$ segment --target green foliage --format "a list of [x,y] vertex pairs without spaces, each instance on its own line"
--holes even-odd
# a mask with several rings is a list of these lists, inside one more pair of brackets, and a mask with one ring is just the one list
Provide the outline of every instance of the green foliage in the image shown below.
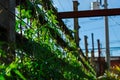
[[[22,38],[23,41],[19,41],[19,42],[20,43],[16,43],[16,49],[15,51],[16,53],[15,60],[11,62],[13,63],[8,64],[4,64],[4,61],[2,62],[0,62],[0,79],[3,80],[10,80],[14,79],[21,80],[19,79],[25,80],[29,79],[30,80],[94,80],[96,79],[94,70],[92,68],[85,60],[83,61],[86,66],[88,66],[89,70],[86,69],[81,61],[79,60],[78,59],[79,54],[74,40],[69,40],[69,36],[65,34],[59,26],[58,23],[59,23],[56,19],[57,17],[53,14],[55,14],[53,10],[50,9],[46,10],[47,9],[43,8],[43,5],[41,4],[46,3],[42,0],[36,0],[33,2],[27,0],[27,6],[25,6],[21,5],[17,7],[18,14],[17,15],[21,18],[20,20],[17,16],[16,21],[16,32],[21,33],[23,37]],[[4,60],[4,57],[6,54],[7,53],[3,53],[1,49],[0,54],[0,58],[1,56]],[[26,38],[25,42],[24,39],[24,38]],[[33,10],[34,12],[34,13],[32,12]],[[63,42],[65,43],[60,43]],[[64,38],[63,36],[64,34]],[[59,37],[59,41],[58,39]]]
[[104,75],[99,77],[98,80],[119,80],[116,74],[115,74],[111,72],[106,71],[106,73]]
[[116,66],[112,67],[110,71],[106,71],[103,76],[101,76],[97,79],[100,80],[120,80],[120,66]]
[[17,57],[16,60],[11,63],[12,64],[6,65],[4,63],[0,63],[0,80],[5,80],[8,79],[6,80],[11,79],[19,79],[26,80],[26,79],[21,73],[18,68],[19,67],[18,63],[19,65],[19,61]]
[[114,72],[116,74],[118,74],[119,79],[120,77],[120,64],[118,67],[117,65],[115,66],[111,69],[113,73]]

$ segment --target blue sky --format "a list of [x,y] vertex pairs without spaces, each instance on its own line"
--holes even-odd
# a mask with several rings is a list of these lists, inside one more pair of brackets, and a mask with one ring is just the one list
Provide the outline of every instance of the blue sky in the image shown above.
[[[79,18],[79,24],[81,27],[79,31],[80,39],[81,37],[80,46],[83,50],[84,48],[84,35],[87,35],[88,37],[88,48],[91,48],[92,44],[91,37],[91,33],[95,33],[94,34],[95,47],[97,48],[97,39],[100,39],[102,49],[103,48],[105,48],[105,32],[104,27],[105,29],[104,24],[104,17],[91,17],[87,18]],[[114,47],[115,48],[111,48],[111,54],[114,55],[119,55],[120,57],[120,36],[119,38],[120,32],[120,14],[118,17],[118,15],[116,16],[109,16],[109,31],[110,43],[110,47]],[[73,11],[73,0],[53,0],[55,6],[57,7],[59,13],[60,12]],[[90,3],[94,1],[97,1],[95,0],[79,0],[77,1],[81,4],[78,7],[79,11],[82,10],[90,10]],[[120,8],[119,0],[108,0],[108,8]],[[73,30],[73,19],[65,19],[63,20],[68,27],[69,28]],[[102,3],[104,3],[103,1],[105,0],[102,0]],[[103,9],[103,7],[99,7],[102,9]],[[105,52],[103,49],[103,53]]]

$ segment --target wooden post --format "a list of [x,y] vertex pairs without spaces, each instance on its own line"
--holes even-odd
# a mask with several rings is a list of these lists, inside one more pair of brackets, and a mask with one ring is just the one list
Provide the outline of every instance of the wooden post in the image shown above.
[[101,52],[100,47],[100,40],[99,39],[97,40],[98,46],[98,56],[100,59],[101,55],[100,57]]
[[92,46],[91,57],[91,61],[94,66],[94,34],[92,32],[91,36],[92,40]]
[[15,12],[16,0],[0,0],[0,9],[1,13],[0,14],[0,24],[1,26],[0,27],[2,27],[6,29],[6,33],[5,34],[7,37],[6,42],[7,40],[7,46],[5,47],[6,49],[5,50],[7,53],[8,59],[8,63],[12,61],[14,59],[15,53],[14,48],[15,50]]
[[[79,31],[78,18],[74,18],[74,26],[75,34],[74,32],[75,41],[78,48],[79,46],[79,39],[80,41],[79,36]],[[73,0],[73,7],[74,11],[78,11],[78,4],[79,4],[77,0]]]
[[[15,42],[15,15],[12,15],[15,14],[15,8],[16,4],[15,6],[16,1],[15,3],[16,0],[9,0],[9,5],[8,3],[9,8],[8,9],[12,12],[10,13],[8,15],[9,22],[8,20],[9,24],[9,28],[8,32],[9,30],[9,35],[7,36],[9,36],[8,40],[11,42]],[[12,13],[13,13],[14,14],[10,14]]]
[[89,37],[85,36],[84,35],[84,39],[85,47],[85,51],[87,59],[88,59],[88,45],[87,38]]
[[99,70],[98,74],[100,77],[101,73],[101,53],[100,44],[100,40],[98,38],[97,42],[98,46],[98,60]]

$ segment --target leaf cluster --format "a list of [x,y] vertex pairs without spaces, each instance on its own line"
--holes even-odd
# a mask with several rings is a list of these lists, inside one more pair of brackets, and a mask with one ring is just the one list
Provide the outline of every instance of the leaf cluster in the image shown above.
[[[82,58],[80,57],[79,56],[79,52],[74,40],[75,39],[71,40],[69,35],[66,35],[63,31],[64,29],[59,24],[58,26],[59,22],[57,19],[56,13],[54,11],[50,1],[46,0],[26,0],[26,4],[22,4],[17,7],[17,11],[18,13],[16,19],[16,28],[17,36],[15,54],[16,54],[15,59],[11,64],[6,65],[4,62],[0,63],[0,79],[4,80],[7,79],[18,79],[28,80],[26,79],[33,80],[94,80],[96,79],[94,70],[92,68],[84,58],[83,56],[83,59],[80,59],[84,61],[81,61],[77,58]],[[84,63],[88,68],[87,70],[84,66]],[[2,51],[0,55],[4,53]],[[5,55],[7,54],[6,52]]]

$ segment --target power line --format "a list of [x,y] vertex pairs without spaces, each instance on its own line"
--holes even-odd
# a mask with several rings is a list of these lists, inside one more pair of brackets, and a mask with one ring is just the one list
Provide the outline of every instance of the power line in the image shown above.
[[71,3],[73,2],[70,0],[68,0],[69,5],[68,3],[68,5],[71,10],[73,8]]
[[[72,10],[73,7],[72,8],[71,1],[70,0],[67,1],[68,3],[66,3],[66,5],[62,5],[62,3],[61,3],[62,1],[60,1],[58,0],[58,3],[59,3],[60,7],[63,9],[64,12],[66,9],[71,9]],[[66,7],[67,7],[67,8]],[[66,9],[65,8],[66,8]]]
[[63,6],[59,0],[58,1],[59,4],[63,10],[64,12],[65,10]]
[[[116,47],[110,47],[110,49],[113,49],[111,50],[116,49],[120,50],[120,47],[118,46]],[[92,50],[92,48],[88,48],[88,50]],[[98,50],[98,48],[93,48],[96,50]],[[106,49],[104,48],[106,47],[102,48],[100,49]],[[85,50],[83,47],[82,50]]]
[[[86,32],[87,31],[88,32],[94,30],[98,30],[102,29],[104,25],[99,27],[89,29],[83,30],[80,31],[82,32]],[[110,28],[112,28],[117,24],[112,24],[114,25],[110,25],[109,24]]]
[[116,29],[112,27],[112,31],[116,38],[116,39],[120,40],[119,39],[115,30]]
[[[117,40],[118,39],[119,41],[119,39],[115,30],[115,28],[112,28],[112,30]],[[111,16],[110,19],[114,22],[116,23],[114,24],[120,25],[119,23],[115,21]]]
[[120,43],[120,40],[115,40],[113,41],[109,42],[112,44]]
[[[92,19],[90,17],[90,20],[86,21],[79,22],[79,23],[84,24],[91,23],[92,22],[96,22],[100,20],[103,20],[103,18],[94,19],[96,18]],[[89,19],[89,18],[88,17],[88,19]]]
[[110,19],[118,25],[120,26],[120,23],[116,22],[111,16]]
[[9,10],[3,5],[0,3],[1,7],[8,12],[19,19],[20,20],[24,22],[27,26],[31,27],[31,26],[27,24],[24,20],[21,19],[23,18],[21,18],[14,13]]

